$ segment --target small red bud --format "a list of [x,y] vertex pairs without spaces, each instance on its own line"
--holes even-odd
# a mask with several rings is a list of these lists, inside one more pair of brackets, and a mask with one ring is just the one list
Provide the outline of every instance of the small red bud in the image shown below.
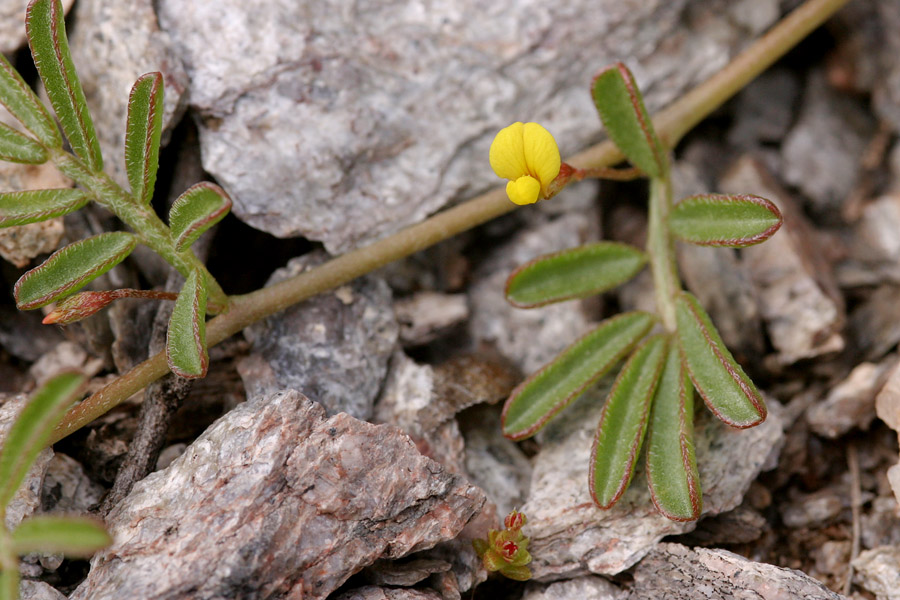
[[507,561],[512,560],[515,555],[519,549],[518,545],[515,542],[509,541],[504,543],[502,547],[502,552],[503,556]]
[[519,530],[526,522],[526,516],[522,513],[514,510],[505,517],[504,522],[505,527],[510,530]]

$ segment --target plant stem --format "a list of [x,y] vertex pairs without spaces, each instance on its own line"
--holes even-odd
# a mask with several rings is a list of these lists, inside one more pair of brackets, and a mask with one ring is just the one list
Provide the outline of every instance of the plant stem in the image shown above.
[[[228,310],[207,324],[207,342],[212,346],[256,321],[312,296],[330,290],[351,280],[516,209],[501,189],[495,189],[363,248],[344,254],[293,278],[243,296],[233,298]],[[654,118],[654,125],[661,139],[671,147],[681,136],[802,39],[849,0],[808,0],[714,76],[687,94]],[[54,432],[52,443],[60,440],[108,411],[168,371],[164,353],[158,353],[107,385],[70,411]],[[607,140],[566,160],[575,167],[586,169],[608,167],[622,161],[624,156]]]
[[676,328],[674,296],[681,288],[676,265],[673,242],[669,230],[668,221],[672,203],[672,196],[670,178],[651,178],[650,188],[647,249],[654,285],[657,310],[667,331],[674,332]]
[[76,157],[62,149],[51,149],[51,159],[64,174],[77,182],[93,194],[96,201],[109,210],[135,231],[140,241],[155,251],[187,278],[193,270],[200,270],[207,279],[209,298],[212,305],[227,306],[228,298],[217,282],[208,271],[206,267],[190,249],[176,251],[171,232],[151,207],[145,206],[134,199],[104,172],[92,172]]

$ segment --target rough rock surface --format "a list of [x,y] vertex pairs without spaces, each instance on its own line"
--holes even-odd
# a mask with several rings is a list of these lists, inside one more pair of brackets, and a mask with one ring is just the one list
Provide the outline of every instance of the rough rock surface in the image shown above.
[[[591,573],[612,575],[623,571],[641,559],[662,537],[691,530],[696,524],[671,522],[657,512],[651,501],[641,459],[629,489],[612,509],[602,510],[594,505],[587,487],[591,446],[603,404],[604,390],[594,389],[572,404],[540,434],[541,450],[535,458],[529,499],[522,509],[530,519],[524,533],[531,538],[530,550],[535,559],[531,566],[536,580],[550,580]],[[762,425],[746,430],[735,430],[725,426],[704,409],[698,412],[695,421],[696,452],[703,493],[703,514],[713,515],[730,510],[738,505],[751,482],[764,467],[771,455],[779,451],[783,436],[779,405],[768,399],[769,417]]]
[[845,597],[830,590],[821,583],[799,571],[782,568],[763,563],[757,563],[725,550],[700,548],[691,549],[679,544],[668,543],[659,545],[634,569],[634,583],[628,596],[629,600],[696,600],[700,598],[763,598],[767,600],[792,600],[802,598],[806,600],[841,600]]
[[765,243],[741,250],[743,259],[748,266],[758,293],[760,312],[766,324],[772,344],[777,351],[776,360],[780,365],[791,364],[799,360],[836,352],[844,348],[844,340],[840,332],[845,320],[843,302],[832,276],[832,271],[826,259],[827,251],[814,235],[801,212],[786,192],[778,187],[760,164],[746,155],[737,161],[720,182],[724,193],[751,193],[765,197],[777,205],[785,217],[785,223],[775,235]]
[[69,35],[73,59],[82,83],[100,143],[106,170],[119,184],[128,187],[124,167],[124,138],[129,92],[139,76],[152,71],[162,72],[165,82],[165,96],[163,116],[164,132],[175,125],[183,113],[188,80],[181,61],[172,49],[169,34],[159,28],[152,0],[132,0],[128,2],[110,2],[106,0],[78,0],[74,13],[75,25]]
[[[1,0],[0,5],[0,52],[8,55],[14,52],[26,43],[25,28],[25,12],[28,0]],[[75,0],[62,0],[64,10],[67,14]]]
[[[41,505],[41,494],[42,482],[49,463],[53,456],[53,451],[49,448],[45,448],[38,455],[33,465],[24,479],[20,487],[6,508],[5,519],[5,526],[10,530],[14,529],[23,519],[32,515]],[[28,400],[27,396],[22,395],[0,397],[0,442],[0,446],[4,443],[8,432]]]
[[496,131],[515,120],[543,121],[568,154],[596,138],[601,128],[586,88],[594,71],[625,56],[654,110],[723,66],[748,39],[778,16],[778,2],[735,3],[680,0],[617,0],[550,3],[535,0],[406,2],[401,0],[359,5],[333,1],[249,3],[239,0],[211,3],[163,0],[158,3],[160,24],[177,42],[191,80],[191,103],[200,114],[204,166],[233,194],[235,215],[253,226],[282,237],[302,235],[322,242],[333,254],[418,221],[454,198],[498,183],[487,165],[487,150]]
[[22,580],[19,587],[20,600],[65,600],[66,596],[50,585],[42,581]]
[[371,586],[366,586],[348,591],[340,594],[333,600],[442,600],[441,595],[435,591]]
[[[337,289],[292,306],[247,329],[244,334],[254,344],[251,356],[241,364],[240,371],[249,395],[290,388],[295,389],[324,405],[329,414],[344,412],[362,420],[372,416],[372,407],[388,368],[388,362],[396,344],[398,329],[392,308],[390,288],[379,277],[369,275]],[[292,259],[286,267],[275,272],[268,282],[269,286],[326,260],[323,252]]]
[[555,582],[548,585],[530,584],[521,600],[625,600],[628,593],[602,577],[594,576],[586,576],[563,581]]
[[856,571],[856,580],[867,590],[876,595],[877,600],[900,600],[900,550],[895,546],[882,546],[862,552],[851,564]]
[[408,437],[392,427],[371,425],[341,414],[327,419],[321,406],[292,390],[249,400],[221,418],[164,471],[156,472],[137,484],[131,494],[107,516],[107,525],[116,542],[93,558],[88,579],[71,595],[72,600],[118,598],[124,581],[133,597],[159,598],[278,597],[325,598],[352,574],[379,558],[396,558],[456,536],[485,500],[480,491],[417,452]]

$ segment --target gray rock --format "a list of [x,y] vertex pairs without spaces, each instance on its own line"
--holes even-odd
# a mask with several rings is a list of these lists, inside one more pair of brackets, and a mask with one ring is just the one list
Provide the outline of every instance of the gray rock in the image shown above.
[[529,585],[521,600],[625,600],[628,593],[602,577],[594,576],[586,576],[563,581],[555,582],[548,585],[543,585],[535,583]]
[[827,250],[817,237],[790,196],[776,184],[761,165],[748,156],[738,160],[722,180],[720,186],[724,193],[750,193],[765,197],[777,205],[785,217],[785,223],[775,235],[764,243],[741,250],[742,258],[748,267],[757,290],[760,313],[767,327],[772,344],[778,352],[775,358],[779,365],[791,364],[799,360],[836,352],[844,348],[844,340],[840,333],[845,320],[843,301],[834,281],[830,264],[826,260]]
[[896,546],[880,546],[863,552],[852,562],[852,566],[856,570],[855,579],[863,588],[876,595],[877,600],[900,600],[900,549]]
[[[336,289],[294,305],[245,330],[245,335],[253,344],[250,360],[242,363],[239,370],[250,395],[288,388],[295,389],[324,405],[329,414],[344,412],[363,420],[372,416],[372,406],[387,373],[388,363],[397,341],[398,327],[393,314],[390,290],[384,281],[372,274]],[[268,285],[282,281],[324,261],[325,253],[317,253],[293,259],[269,278]]]
[[838,516],[844,507],[842,496],[838,490],[829,487],[814,493],[803,496],[781,506],[781,514],[784,525],[790,528],[812,528],[821,527]]
[[66,596],[53,587],[46,583],[41,581],[25,580],[21,580],[19,590],[20,600],[66,600]]
[[867,429],[875,416],[875,399],[898,360],[897,355],[891,355],[879,363],[864,362],[856,366],[845,379],[832,388],[824,400],[810,407],[806,413],[807,422],[815,433],[828,438],[835,439],[854,428]]
[[[49,463],[54,455],[51,448],[45,448],[38,455],[33,465],[28,472],[19,488],[7,506],[5,514],[5,525],[8,531],[14,529],[23,519],[32,515],[41,505],[41,496],[42,482]],[[4,445],[7,434],[29,399],[26,395],[4,396],[0,400],[0,446]]]
[[680,544],[659,544],[634,570],[634,583],[628,596],[629,600],[695,600],[699,598],[763,598],[767,600],[792,600],[800,598],[807,600],[841,600],[846,598],[830,590],[821,583],[799,571],[754,562],[726,550],[698,548],[690,549]]
[[80,0],[75,7],[74,19],[76,24],[69,37],[73,59],[82,83],[103,153],[105,169],[118,183],[128,189],[124,158],[124,138],[129,92],[139,76],[152,71],[162,72],[165,82],[165,96],[163,116],[163,125],[165,133],[177,123],[184,111],[188,79],[181,61],[172,49],[169,34],[159,28],[152,0],[135,0],[127,3],[102,0]]
[[874,124],[868,112],[856,101],[829,88],[823,73],[817,72],[810,77],[806,87],[804,100],[798,120],[785,139],[782,147],[784,179],[801,190],[811,201],[817,212],[834,220],[857,183],[858,165],[856,160],[848,160],[847,157],[859,157],[865,151],[867,140],[874,130]]
[[[531,539],[529,550],[535,558],[531,566],[537,580],[559,579],[588,573],[608,575],[619,573],[636,563],[665,536],[690,531],[696,524],[670,521],[658,513],[651,501],[641,460],[628,490],[613,508],[603,511],[592,502],[588,487],[590,452],[606,390],[594,389],[576,401],[540,433],[541,450],[535,458],[529,499],[521,510],[529,517],[525,532]],[[714,515],[728,511],[739,505],[751,482],[763,468],[771,453],[777,453],[783,440],[780,405],[768,399],[769,417],[762,425],[744,431],[727,428],[706,410],[699,411],[695,419],[695,446],[703,493],[703,515]]]
[[397,558],[456,536],[485,502],[482,492],[418,453],[409,438],[393,427],[370,425],[342,413],[327,419],[322,407],[292,390],[246,401],[215,423],[168,467],[147,477],[108,515],[107,526],[116,543],[94,557],[88,579],[69,597],[73,600],[118,598],[124,581],[133,597],[171,598],[266,597],[325,598],[352,574],[379,558]]
[[400,342],[406,346],[415,346],[433,341],[448,329],[465,321],[469,315],[465,294],[445,294],[429,291],[422,291],[395,301],[394,308],[400,328],[399,332]]
[[837,265],[836,276],[840,285],[844,287],[867,286],[888,283],[900,284],[900,239],[895,235],[900,228],[900,192],[893,192],[880,197],[863,206],[859,220],[853,224],[847,244],[847,257]]
[[882,284],[868,298],[857,306],[850,315],[848,329],[853,339],[855,349],[867,360],[879,360],[900,341],[900,284]]
[[247,223],[281,237],[301,235],[322,241],[332,254],[388,234],[425,217],[454,198],[498,184],[487,164],[488,147],[496,131],[516,120],[541,121],[559,138],[564,155],[598,138],[599,122],[586,90],[593,72],[618,58],[627,56],[652,110],[666,104],[687,88],[720,69],[753,32],[777,15],[777,2],[709,3],[701,0],[549,3],[534,0],[405,2],[397,0],[351,7],[341,2],[293,2],[281,0],[249,4],[240,0],[210,3],[164,0],[158,3],[160,25],[176,39],[191,78],[191,103],[200,114],[204,166],[228,189],[235,201],[234,213]]
[[735,119],[728,133],[728,140],[731,144],[748,149],[762,143],[779,143],[785,138],[793,118],[793,108],[799,96],[799,86],[795,74],[784,68],[767,70],[752,82],[738,94],[734,111]]
[[47,512],[85,513],[102,499],[106,489],[94,482],[89,478],[81,464],[77,461],[64,454],[56,453],[48,464],[42,487],[42,509]]
[[[25,11],[27,4],[27,0],[1,0],[0,5],[0,52],[8,55],[14,52],[26,43],[25,26]],[[62,4],[65,12],[68,13],[75,0],[63,0]]]
[[441,600],[441,595],[435,591],[398,588],[393,588],[373,586],[366,586],[342,593],[333,600]]

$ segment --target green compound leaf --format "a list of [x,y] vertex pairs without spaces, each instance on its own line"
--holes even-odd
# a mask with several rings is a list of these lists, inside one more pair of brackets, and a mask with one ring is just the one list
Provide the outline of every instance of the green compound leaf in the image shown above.
[[744,247],[760,243],[772,236],[781,226],[783,221],[781,213],[773,203],[761,197],[750,195],[730,195],[707,194],[688,197],[681,201],[671,212],[669,226],[672,234],[683,241],[699,245],[730,247]]
[[662,177],[668,170],[668,161],[667,154],[656,134],[639,90],[630,71],[621,63],[617,63],[599,72],[594,78],[591,88],[594,101],[608,135],[629,161],[653,178]]
[[26,11],[26,30],[34,61],[53,108],[75,154],[82,158],[94,172],[102,171],[103,162],[99,145],[80,82],[76,73],[69,49],[65,28],[63,8],[59,0],[31,0]]
[[19,597],[19,593],[20,577],[17,569],[8,569],[0,571],[0,600],[17,600]]
[[99,520],[81,517],[46,516],[42,515],[24,520],[13,533],[12,537],[14,552],[19,555],[35,552],[61,553],[69,557],[88,557],[98,550],[110,545],[112,540]]
[[651,328],[656,320],[652,314],[641,312],[633,312],[618,315],[601,323],[598,327],[572,344],[551,362],[528,378],[513,390],[504,407],[502,417],[502,429],[505,436],[514,440],[519,440],[532,436],[570,403],[626,356]]
[[750,379],[736,362],[724,344],[708,315],[694,296],[686,292],[676,295],[676,310],[677,332],[682,356],[694,385],[712,412],[725,423],[736,428],[747,428],[760,424],[765,420],[767,413],[763,399]]
[[62,147],[62,138],[55,123],[36,95],[12,66],[6,58],[0,55],[0,101],[16,119],[22,123],[37,139],[47,146],[54,148]]
[[112,232],[98,235],[72,244],[54,253],[41,265],[25,273],[16,283],[14,293],[17,306],[20,310],[29,310],[43,306],[73,293],[94,279],[105,273],[126,258],[136,246],[136,236],[125,232]]
[[31,164],[42,164],[48,160],[48,155],[44,147],[35,141],[5,124],[0,123],[0,159],[12,162]]
[[599,242],[539,257],[519,267],[508,278],[505,291],[507,300],[515,306],[522,308],[538,307],[550,303],[589,296],[611,289],[629,280],[641,270],[648,260],[645,253],[629,245],[610,242]]
[[226,215],[231,208],[232,202],[226,193],[217,185],[207,182],[201,182],[189,188],[173,203],[169,216],[169,225],[175,238],[176,248],[179,251],[189,248],[202,234]]
[[600,422],[593,446],[590,474],[590,490],[595,503],[604,510],[612,507],[626,490],[631,480],[646,430],[651,403],[666,356],[667,339],[660,333],[650,338],[634,351],[618,376],[604,406]]
[[125,163],[132,194],[137,201],[145,206],[151,203],[157,175],[160,143],[163,121],[163,110],[164,88],[162,75],[158,71],[141,76],[133,86],[129,97],[125,144]]
[[648,434],[647,463],[647,477],[652,499],[658,510],[669,519],[679,521],[692,521],[699,518],[702,508],[702,495],[693,442],[693,421],[694,417],[693,386],[682,363],[678,346],[672,342],[669,347],[665,363],[654,398]]
[[86,205],[90,198],[84,191],[70,188],[62,189],[36,190],[18,192],[0,193],[0,227],[16,226],[45,220],[70,213],[79,209]]
[[54,429],[62,419],[67,409],[84,386],[85,376],[75,373],[65,373],[50,380],[33,395],[10,429],[0,454],[0,506],[7,506],[24,479],[38,454],[48,443]]
[[205,279],[201,273],[195,270],[188,277],[176,301],[168,327],[167,338],[167,359],[170,370],[180,376],[187,378],[199,378],[205,376],[208,368],[208,355],[206,341],[205,322],[207,295]]

